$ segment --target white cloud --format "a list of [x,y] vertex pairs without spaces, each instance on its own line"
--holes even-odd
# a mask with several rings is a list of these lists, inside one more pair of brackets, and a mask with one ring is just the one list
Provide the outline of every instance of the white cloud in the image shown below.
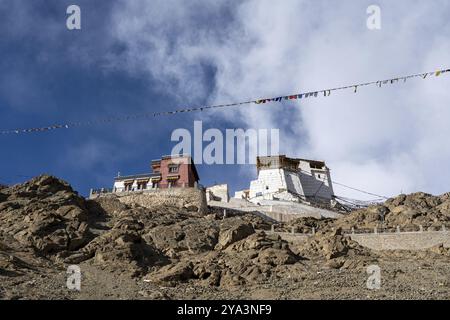
[[116,159],[120,156],[124,157],[115,149],[113,145],[103,140],[93,138],[72,147],[69,151],[66,158],[64,158],[65,164],[85,170],[92,169],[99,166],[103,166],[109,162],[113,159]]
[[[338,86],[359,81],[371,81],[393,76],[432,70],[442,67],[449,67],[450,5],[447,1],[379,1],[382,17],[382,30],[372,32],[366,28],[366,9],[371,3],[316,1],[286,1],[250,0],[227,5],[228,1],[207,2],[203,1],[123,1],[115,8],[113,36],[128,48],[121,61],[114,61],[117,67],[136,72],[145,72],[160,81],[161,89],[177,93],[181,101],[194,102],[203,97],[209,97],[211,102],[223,102]],[[335,180],[377,193],[390,195],[421,190],[434,193],[447,192],[450,173],[444,166],[450,162],[450,149],[448,145],[450,111],[448,107],[450,78],[446,75],[436,79],[416,80],[383,88],[361,88],[356,95],[350,91],[282,107],[274,105],[229,111],[222,114],[227,120],[240,121],[252,128],[280,127],[283,131],[281,149],[289,155],[325,159],[332,169]],[[205,65],[211,66],[216,70],[212,92],[205,91],[211,86],[205,82]],[[339,193],[360,198],[365,196],[336,187]]]

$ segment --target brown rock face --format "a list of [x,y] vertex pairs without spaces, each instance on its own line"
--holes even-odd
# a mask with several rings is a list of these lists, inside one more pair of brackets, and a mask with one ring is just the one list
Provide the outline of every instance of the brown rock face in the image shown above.
[[[394,198],[381,205],[354,212],[336,221],[330,220],[301,219],[278,226],[281,230],[290,231],[292,227],[310,234],[315,230],[315,234],[299,244],[285,242],[279,235],[267,234],[260,229],[271,229],[267,221],[250,213],[230,212],[224,220],[222,212],[209,211],[207,215],[185,207],[185,203],[150,208],[134,203],[125,204],[113,196],[87,201],[81,197],[65,182],[51,176],[43,175],[20,185],[0,189],[0,276],[19,277],[27,273],[34,274],[41,267],[46,275],[51,269],[60,274],[68,264],[74,264],[122,277],[139,277],[163,287],[167,286],[221,287],[236,291],[236,286],[267,284],[292,275],[292,269],[307,274],[307,268],[328,269],[350,269],[362,267],[378,258],[377,254],[361,247],[344,234],[345,229],[363,229],[378,226],[382,216],[386,226],[436,227],[449,221],[450,194],[436,197],[421,193]],[[428,251],[433,254],[446,257],[449,250],[440,246]],[[142,291],[142,295],[160,298],[165,296],[150,289]],[[298,275],[292,278],[302,279]]]
[[12,236],[25,246],[32,246],[38,253],[46,255],[52,255],[65,250],[76,250],[90,241],[91,237],[87,223],[88,212],[84,200],[75,193],[68,184],[53,177],[44,175],[36,178],[22,185],[18,185],[1,191],[4,200],[0,205],[0,220],[2,230]]
[[221,224],[220,231],[218,242],[216,249],[220,250],[225,248],[234,243],[247,237],[255,232],[254,227],[249,223],[241,222],[235,223],[237,222],[232,220],[228,220]]
[[416,193],[408,195],[402,195],[388,200],[383,204],[356,211],[339,220],[334,224],[345,229],[372,229],[376,227],[390,229],[395,229],[398,225],[404,231],[419,231],[419,226],[436,230],[443,225],[450,224],[450,204],[449,195],[445,194],[441,196],[434,196],[424,193]]
[[184,207],[167,207],[164,211],[160,208],[154,210],[135,204],[125,204],[113,196],[87,201],[77,195],[66,182],[50,176],[41,176],[23,184],[10,188],[3,189],[0,194],[3,200],[0,204],[0,230],[24,247],[31,247],[37,254],[46,256],[56,262],[70,264],[90,263],[112,271],[138,276],[149,274],[150,278],[158,282],[170,282],[197,280],[209,285],[231,285],[244,282],[261,281],[268,278],[272,273],[271,268],[296,262],[298,258],[280,238],[255,232],[253,224],[261,225],[261,218],[252,215],[234,216],[223,219],[215,214],[203,215]]
[[170,254],[186,251],[192,253],[198,253],[208,251],[213,249],[217,242],[219,234],[219,225],[214,221],[209,221],[202,219],[190,219],[172,225],[164,226],[158,226],[152,229],[145,237],[152,240],[157,248]]
[[313,258],[317,257],[325,260],[325,265],[332,269],[347,268],[353,268],[365,265],[367,261],[372,261],[374,257],[373,253],[368,249],[362,247],[356,242],[341,234],[341,230],[339,228],[331,232],[318,232],[313,236],[303,245],[297,248],[300,255],[309,258]]
[[282,249],[269,248],[259,252],[257,260],[259,263],[274,266],[290,264],[296,263],[299,260],[290,250]]
[[178,282],[183,282],[192,279],[194,276],[193,266],[192,262],[180,262],[180,263],[168,265],[160,269],[156,272],[146,277],[146,281],[158,283],[164,283],[172,285],[176,284]]

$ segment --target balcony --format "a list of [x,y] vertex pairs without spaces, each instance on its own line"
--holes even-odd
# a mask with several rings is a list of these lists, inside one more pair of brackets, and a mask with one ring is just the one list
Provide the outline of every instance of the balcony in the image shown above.
[[[136,187],[130,189],[125,187],[121,188],[103,188],[91,189],[90,192],[89,198],[94,198],[100,195],[111,194],[117,194],[138,193],[147,193],[156,192],[160,190],[165,190],[168,188],[161,188],[157,187],[153,188],[151,187],[153,186],[149,185],[145,188],[140,189]],[[205,187],[203,185],[196,183],[195,187],[194,188],[201,190],[205,190]]]

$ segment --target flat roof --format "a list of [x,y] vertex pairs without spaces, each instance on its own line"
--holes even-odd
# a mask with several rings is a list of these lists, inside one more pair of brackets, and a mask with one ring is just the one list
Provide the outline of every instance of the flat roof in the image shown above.
[[299,161],[312,162],[316,162],[325,163],[325,161],[323,160],[316,160],[300,158],[292,158],[285,155],[276,155],[272,156],[257,156],[257,159],[261,159],[261,160],[265,159],[282,158],[289,160]]
[[278,168],[282,168],[286,169],[297,170],[297,168],[301,162],[305,162],[309,163],[310,167],[313,169],[318,169],[325,168],[326,170],[326,165],[324,161],[320,160],[313,160],[298,158],[291,158],[284,155],[276,155],[274,156],[258,156],[256,165],[257,171],[262,170]]
[[114,177],[115,181],[125,180],[136,179],[150,178],[155,177],[159,177],[160,175],[160,173],[148,173],[144,174],[139,174],[124,176]]

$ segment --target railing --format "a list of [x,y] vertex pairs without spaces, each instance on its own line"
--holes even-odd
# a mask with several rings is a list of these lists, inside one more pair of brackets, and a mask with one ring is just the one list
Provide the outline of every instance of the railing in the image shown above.
[[[430,233],[439,233],[450,234],[450,227],[443,224],[440,228],[435,227],[434,229],[430,228],[426,230],[421,226],[417,229],[413,230],[410,228],[401,230],[401,228],[389,229],[381,229],[377,228],[371,229],[348,229],[342,230],[342,234],[346,236],[357,235],[384,235],[407,234]],[[311,227],[311,232],[296,232],[296,228],[292,226],[290,230],[282,229],[284,230],[276,230],[275,225],[271,225],[271,230],[264,230],[267,232],[274,234],[285,234],[301,236],[310,236],[315,234],[318,229]]]
[[[143,192],[152,192],[157,191],[162,189],[164,190],[172,188],[174,189],[183,188],[187,188],[189,187],[181,186],[172,186],[174,187],[166,188],[151,188],[153,187],[140,189],[136,188],[128,189],[124,188],[103,188],[91,189],[90,192],[90,196],[103,194],[116,193],[122,193]],[[194,187],[195,188],[199,190],[204,191],[205,187],[202,185],[197,183]]]
[[142,189],[134,188],[130,189],[122,188],[113,188],[115,189],[109,188],[101,188],[99,189],[91,189],[90,194],[93,195],[103,194],[114,193],[134,192],[151,191],[155,191],[159,189],[160,188],[148,188]]
[[393,234],[419,233],[434,232],[441,232],[448,233],[450,229],[450,225],[442,224],[440,227],[436,226],[425,228],[421,225],[418,226],[418,228],[409,227],[405,228],[398,226],[395,228],[384,228],[380,227],[371,229],[350,229],[342,230],[343,235],[353,235],[376,234],[384,235]]
[[98,189],[91,189],[90,194],[92,195],[99,194],[112,193],[113,191],[113,189],[109,188],[100,188]]

